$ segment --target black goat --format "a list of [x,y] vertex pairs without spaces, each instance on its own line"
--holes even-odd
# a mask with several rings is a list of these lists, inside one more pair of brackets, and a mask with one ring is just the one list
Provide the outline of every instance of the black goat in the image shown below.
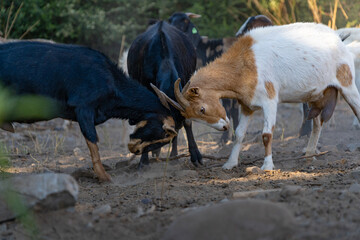
[[125,76],[119,68],[100,52],[82,46],[22,41],[3,44],[0,45],[0,83],[11,90],[17,95],[32,94],[46,97],[55,103],[56,108],[52,115],[48,116],[44,119],[26,119],[20,118],[12,119],[6,118],[10,122],[34,122],[40,120],[47,120],[57,117],[77,121],[90,151],[94,170],[100,181],[110,181],[110,177],[105,171],[101,162],[97,144],[98,139],[95,126],[102,123],[111,118],[129,119],[132,124],[137,124],[137,128],[130,138],[129,148],[131,152],[139,153],[156,149],[167,143],[176,135],[175,124],[169,110],[165,108],[157,97],[151,92],[136,82]]
[[[182,87],[186,84],[195,70],[196,64],[196,54],[193,45],[187,37],[181,31],[163,21],[159,21],[152,25],[143,33],[134,40],[129,50],[128,57],[128,72],[131,77],[150,89],[152,84],[154,85],[173,99],[175,99],[174,90],[174,83],[180,77]],[[171,108],[172,115],[175,120],[177,131],[184,125],[187,134],[189,150],[191,156],[191,160],[196,166],[198,163],[202,164],[202,157],[197,147],[192,131],[192,126],[191,121],[186,121],[179,111],[172,107]],[[177,155],[177,138],[174,138],[171,155]],[[141,158],[139,167],[149,162],[147,154],[143,154]]]

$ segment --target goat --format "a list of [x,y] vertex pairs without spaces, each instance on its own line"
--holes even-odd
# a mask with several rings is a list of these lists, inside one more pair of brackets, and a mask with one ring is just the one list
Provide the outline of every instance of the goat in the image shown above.
[[[242,36],[247,32],[254,28],[259,27],[273,26],[274,25],[271,20],[267,17],[263,15],[258,15],[256,16],[252,16],[248,18],[242,26],[241,26],[236,34],[236,38]],[[299,137],[305,136],[309,136],[311,132],[312,128],[312,124],[311,120],[307,120],[308,116],[309,108],[307,104],[308,103],[303,103],[302,106],[301,110],[303,115],[302,125],[301,125],[299,133]]]
[[[233,43],[237,38],[232,37],[217,39],[208,39],[207,37],[201,36],[195,25],[191,22],[190,18],[198,18],[202,16],[197,14],[191,13],[185,13],[177,12],[172,15],[169,19],[170,24],[176,27],[182,31],[191,39],[193,43],[196,48],[197,58],[197,69],[198,69],[213,61],[229,48]],[[237,33],[236,37],[245,33],[256,27],[262,27],[266,26],[273,25],[270,19],[262,15],[258,15],[260,16],[251,17],[245,22]],[[223,99],[222,102],[225,109],[231,120],[233,120],[233,125],[237,126],[239,122],[238,117],[238,106],[237,101],[229,99]],[[224,132],[219,142],[227,142],[228,138],[228,132]]]
[[169,112],[154,94],[133,80],[129,78],[113,63],[100,52],[81,46],[38,42],[20,41],[0,44],[0,83],[9,88],[17,95],[32,94],[46,97],[56,103],[56,111],[44,119],[6,119],[10,122],[34,122],[40,120],[47,120],[57,117],[77,121],[89,149],[95,173],[100,181],[111,181],[110,177],[105,171],[101,162],[97,143],[98,139],[95,126],[102,123],[111,118],[129,119],[131,124],[137,124],[135,132],[130,136],[131,140],[128,146],[131,152],[139,153],[155,149],[167,143],[177,134],[174,127],[175,123]]
[[265,170],[272,170],[274,166],[272,158],[272,136],[276,121],[277,103],[282,102],[308,102],[310,106],[309,118],[313,118],[314,126],[306,150],[306,156],[314,154],[323,123],[330,119],[336,104],[338,90],[350,106],[358,119],[360,118],[360,96],[354,81],[354,61],[353,56],[360,52],[360,45],[350,47],[345,45],[335,31],[322,24],[308,23],[294,23],[294,24],[254,29],[238,39],[229,50],[213,62],[196,72],[190,79],[190,83],[185,86],[181,93],[177,81],[175,85],[175,94],[177,102],[166,99],[172,104],[178,108],[186,118],[203,122],[219,130],[228,126],[225,110],[220,103],[220,98],[233,98],[238,100],[241,106],[240,122],[236,130],[237,138],[228,161],[223,165],[223,169],[230,169],[237,166],[242,142],[250,119],[254,111],[262,109],[264,114],[263,143],[265,147],[265,156],[264,163],[261,168]]
[[[151,83],[174,99],[174,82],[180,77],[182,80],[181,84],[184,86],[194,71],[196,66],[196,55],[194,47],[188,38],[180,31],[164,21],[159,21],[152,25],[143,33],[138,36],[133,42],[129,50],[128,57],[128,72],[131,77],[151,90]],[[194,165],[202,164],[202,157],[197,147],[192,131],[192,126],[191,121],[186,121],[179,111],[172,109],[172,115],[175,121],[177,131],[184,125],[188,140],[189,151],[191,156],[191,160]],[[144,153],[141,158],[139,167],[149,164],[148,155]],[[177,138],[174,138],[171,154],[172,156],[177,155]]]
[[[201,36],[197,28],[191,21],[192,18],[199,18],[202,16],[197,14],[191,13],[187,13],[177,12],[172,14],[168,20],[170,24],[174,26],[179,29],[187,35],[194,45],[196,50],[197,60],[196,65],[196,69],[198,69],[213,61],[229,48],[236,39],[237,38],[232,37],[216,39],[210,39],[205,36]],[[233,121],[234,126],[237,126],[238,122],[238,109],[237,102],[229,99],[223,99],[222,102],[225,109],[229,116]],[[224,132],[220,139],[220,143],[227,142],[229,136],[228,132]]]
[[[349,45],[354,42],[360,42],[360,28],[343,28],[336,30],[336,31],[343,40],[344,37],[344,43]],[[360,54],[356,54],[354,62],[355,66],[355,81],[358,91],[360,91]],[[360,128],[360,124],[357,118],[355,117],[354,116],[353,125],[353,126],[359,129]]]

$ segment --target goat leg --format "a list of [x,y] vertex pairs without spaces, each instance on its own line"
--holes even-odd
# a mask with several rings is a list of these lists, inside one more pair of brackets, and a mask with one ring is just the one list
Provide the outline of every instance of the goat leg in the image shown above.
[[96,143],[93,143],[86,139],[86,142],[89,149],[93,165],[94,171],[97,176],[98,177],[100,182],[106,182],[111,181],[111,177],[110,176],[105,170],[101,162],[100,157],[99,151],[98,147]]
[[202,156],[199,150],[198,149],[192,130],[192,122],[189,120],[185,120],[184,127],[185,128],[188,141],[188,146],[191,157],[191,159],[192,163],[196,166],[198,166],[198,163],[202,165],[203,165]]

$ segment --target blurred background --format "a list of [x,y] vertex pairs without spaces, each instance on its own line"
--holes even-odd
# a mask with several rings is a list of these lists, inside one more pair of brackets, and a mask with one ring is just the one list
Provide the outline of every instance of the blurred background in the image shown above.
[[277,24],[284,24],[299,21],[310,21],[321,22],[334,28],[355,27],[360,25],[360,0],[225,0],[221,1],[203,0],[98,0],[13,0],[0,0],[0,33],[3,38],[40,38],[49,39],[63,43],[74,43],[88,46],[103,52],[113,60],[117,62],[121,46],[126,49],[135,37],[146,29],[148,20],[152,18],[161,19],[168,19],[171,14],[177,11],[186,12],[191,12],[202,15],[201,19],[193,19],[193,23],[197,26],[201,35],[213,38],[219,38],[233,36],[242,24],[249,16],[263,14],[269,17]]

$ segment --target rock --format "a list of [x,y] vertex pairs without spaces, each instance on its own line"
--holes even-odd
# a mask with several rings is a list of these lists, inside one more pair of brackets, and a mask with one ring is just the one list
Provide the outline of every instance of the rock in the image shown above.
[[252,166],[254,167],[247,167],[245,171],[247,175],[248,174],[265,174],[265,171],[256,166]]
[[290,196],[296,195],[302,192],[303,190],[300,186],[288,185],[287,185],[283,187],[280,193],[280,196],[285,197],[283,198],[292,197]]
[[142,199],[141,201],[143,204],[147,204],[152,203],[152,200],[148,198],[144,198],[146,199]]
[[360,193],[360,184],[356,183],[352,184],[349,188],[349,192],[358,193]]
[[105,216],[110,213],[111,213],[111,206],[109,204],[105,204],[105,205],[100,206],[94,209],[92,213],[93,216],[101,217]]
[[351,143],[347,145],[345,151],[355,152],[356,151],[360,151],[360,143]]
[[115,169],[119,169],[125,167],[126,167],[130,164],[129,163],[126,159],[125,161],[120,161],[115,164]]
[[[65,174],[45,173],[43,174],[31,175],[15,177],[4,180],[0,182],[0,222],[12,219],[20,215],[29,208],[32,208],[37,211],[43,211],[54,210],[74,206],[77,200],[79,188],[77,183],[72,176]],[[8,209],[15,207],[16,211],[11,211]],[[11,198],[11,202],[7,200]],[[10,202],[11,205],[7,204]]]
[[267,195],[276,193],[280,192],[281,189],[272,189],[266,190],[260,189],[258,190],[248,191],[238,192],[234,192],[233,194],[233,198],[252,198],[257,197],[261,195]]
[[345,151],[347,148],[345,144],[341,143],[340,143],[336,145],[337,149],[340,151]]
[[191,211],[176,219],[169,227],[162,239],[165,240],[176,240],[185,239],[190,240],[205,239],[209,240],[216,239],[235,239],[248,240],[259,239],[274,240],[289,239],[295,232],[294,219],[289,210],[282,206],[268,201],[254,200],[236,200],[225,203],[202,208]]
[[355,169],[351,172],[351,176],[355,179],[359,181],[360,179],[360,167],[359,167]]

